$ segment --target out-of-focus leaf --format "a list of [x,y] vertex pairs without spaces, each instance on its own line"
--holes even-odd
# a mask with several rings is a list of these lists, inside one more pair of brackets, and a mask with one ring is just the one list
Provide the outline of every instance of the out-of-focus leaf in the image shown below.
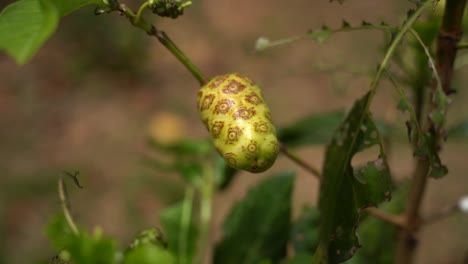
[[312,254],[302,253],[298,253],[300,254],[296,254],[292,259],[285,260],[287,261],[282,262],[282,264],[308,264],[312,263],[313,259],[313,255]]
[[220,190],[223,190],[227,188],[230,184],[235,176],[238,174],[239,170],[237,170],[229,166],[225,161],[220,155],[216,155],[215,168],[215,180],[216,184]]
[[177,262],[176,258],[169,251],[162,248],[156,245],[152,244],[145,244],[134,249],[130,251],[125,255],[124,259],[123,264],[154,264],[158,263],[165,264],[176,264]]
[[318,208],[314,207],[305,207],[301,215],[295,222],[292,227],[291,234],[291,240],[296,254],[305,253],[312,256],[318,244],[319,240],[319,230],[320,226],[319,217],[320,216]]
[[344,111],[335,111],[331,112],[321,113],[308,116],[291,124],[291,125],[279,128],[278,133],[278,139],[284,144],[289,147],[295,147],[303,145],[316,144],[325,144],[329,142],[331,137],[330,131],[334,131],[344,117],[345,115]]
[[[391,184],[389,170],[379,133],[368,109],[370,93],[367,93],[364,97],[356,101],[352,109],[333,135],[331,143],[327,148],[324,164],[323,175],[321,180],[319,204],[321,219],[320,233],[320,242],[314,257],[314,263],[337,263],[345,261],[352,257],[360,245],[356,233],[359,222],[360,211],[366,207],[379,204],[390,197]],[[354,155],[359,152],[376,145],[380,148],[380,153],[376,160],[368,162],[365,166],[356,171],[351,165],[351,161]]]
[[223,228],[223,237],[220,243],[216,247],[214,257],[214,264],[236,264],[241,263],[246,264],[257,263],[262,260],[269,259],[275,264],[286,256],[286,247],[289,236],[290,226],[291,204],[291,196],[294,177],[294,173],[290,172],[284,172],[269,177],[251,189],[245,198],[234,206],[231,212],[226,219]]
[[75,238],[71,240],[66,250],[70,253],[71,259],[74,264],[113,264],[115,256],[116,248],[116,242],[110,238],[104,237],[100,228],[95,228],[95,229],[92,235],[86,232],[82,232]]
[[51,35],[56,29],[60,17],[86,4],[99,2],[96,0],[69,0],[65,1],[61,0],[21,0],[11,4],[2,10],[0,14],[0,49],[4,50],[20,64],[26,63],[37,51]]
[[61,250],[66,247],[67,247],[70,241],[74,235],[68,225],[63,215],[57,215],[52,217],[45,230],[45,233],[51,243],[56,250]]
[[[320,113],[307,116],[295,122],[288,126],[280,127],[277,134],[280,141],[288,147],[297,147],[307,145],[323,145],[329,143],[332,135],[330,132],[336,129],[345,116],[345,112],[341,110],[336,111]],[[376,123],[380,133],[383,137],[392,133],[392,127],[387,123],[381,120],[377,120]]]
[[454,125],[447,130],[447,138],[450,140],[454,139],[455,140],[468,138],[468,120],[464,120]]
[[196,140],[186,139],[171,143],[167,144],[161,143],[151,137],[148,142],[150,147],[154,149],[165,153],[179,156],[180,155],[203,155],[209,153],[212,149],[211,144],[209,140]]
[[[183,264],[192,262],[195,252],[196,243],[198,235],[198,230],[191,217],[191,208],[184,207],[184,203],[180,203],[165,209],[160,214],[160,220],[167,238],[168,245],[168,249],[174,256],[178,256],[179,260],[179,263]],[[189,202],[188,206],[192,206],[191,201],[187,201]],[[190,221],[184,221],[184,219],[188,219]]]

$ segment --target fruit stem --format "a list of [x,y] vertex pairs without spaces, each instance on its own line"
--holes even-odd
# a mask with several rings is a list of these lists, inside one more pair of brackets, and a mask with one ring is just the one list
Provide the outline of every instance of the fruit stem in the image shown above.
[[116,0],[113,4],[109,6],[110,11],[118,11],[124,16],[136,27],[141,29],[145,31],[148,35],[156,37],[161,44],[167,49],[180,61],[199,82],[202,87],[206,83],[206,79],[202,73],[191,61],[177,46],[168,36],[164,31],[159,30],[153,25],[146,21],[142,16],[144,9],[148,7],[149,3],[147,2],[143,3],[136,14],[130,9],[123,4],[117,3]]
[[320,174],[319,170],[308,164],[304,161],[296,154],[292,152],[282,143],[280,143],[280,151],[284,154],[290,159],[294,162],[300,166],[305,169],[318,179],[320,179]]

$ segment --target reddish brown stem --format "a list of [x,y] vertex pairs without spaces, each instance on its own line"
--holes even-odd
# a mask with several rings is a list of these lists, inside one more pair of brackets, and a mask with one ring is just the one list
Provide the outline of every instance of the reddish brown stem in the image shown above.
[[[466,0],[447,0],[444,12],[443,22],[439,34],[437,41],[436,62],[436,68],[439,75],[444,93],[449,94],[451,90],[450,86],[453,73],[453,66],[456,55],[458,42],[461,37],[461,23],[466,3]],[[413,257],[418,241],[415,235],[421,226],[420,208],[425,192],[430,164],[427,159],[417,160],[410,189],[406,214],[406,222],[409,229],[401,229],[394,263],[403,264],[409,264],[413,262]],[[428,130],[434,132],[438,143],[442,137],[439,131],[435,130],[429,119]],[[437,81],[433,80],[431,89],[433,94],[437,88]],[[430,105],[432,109],[438,106]]]

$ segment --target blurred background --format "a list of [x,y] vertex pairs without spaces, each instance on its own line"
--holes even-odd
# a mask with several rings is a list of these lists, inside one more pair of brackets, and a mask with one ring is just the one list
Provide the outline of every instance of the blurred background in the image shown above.
[[[64,18],[55,34],[28,65],[18,66],[4,52],[0,55],[0,264],[43,263],[55,255],[44,235],[44,228],[50,217],[61,211],[55,181],[65,171],[80,171],[80,180],[85,189],[69,188],[73,214],[79,224],[91,230],[96,225],[102,226],[107,233],[119,239],[123,246],[128,244],[135,233],[148,226],[158,225],[158,211],[170,204],[180,200],[184,190],[184,182],[178,175],[158,172],[147,168],[141,161],[144,154],[148,152],[147,138],[151,136],[163,141],[186,137],[196,139],[208,136],[195,108],[198,83],[180,63],[154,39],[135,28],[117,14],[94,16],[94,7],[89,6]],[[261,86],[277,126],[287,125],[306,115],[340,109],[348,109],[369,87],[372,72],[383,57],[384,38],[381,31],[362,31],[335,34],[322,45],[306,40],[258,53],[254,52],[255,41],[260,37],[275,39],[303,34],[325,24],[331,28],[339,27],[344,18],[354,26],[364,20],[373,23],[384,21],[390,25],[400,25],[412,3],[408,1],[347,1],[342,5],[325,1],[300,1],[196,0],[178,20],[151,18],[155,25],[166,32],[207,76],[239,72],[253,79]],[[272,171],[291,169],[298,171],[294,194],[294,217],[298,214],[305,204],[316,204],[318,182],[286,158],[281,156],[270,172],[256,175],[242,172],[227,190],[215,195],[212,241],[219,239],[222,222],[234,202],[242,198],[249,188]],[[421,233],[421,244],[417,254],[417,263],[461,263],[468,252],[468,218],[458,215],[449,217],[426,227]],[[449,168],[449,175],[443,179],[430,181],[422,212],[429,214],[455,203],[461,195],[468,193],[466,178],[468,151],[466,142],[449,139],[442,152],[442,158]],[[382,82],[373,105],[374,115],[400,127],[403,135],[405,118],[396,109],[398,96],[388,82]],[[394,175],[401,179],[411,175],[413,163],[411,150],[405,136],[397,136],[391,147],[390,161]],[[463,68],[456,72],[454,87],[458,91],[449,110],[449,124],[468,118],[467,106],[468,92],[462,85],[466,80],[466,72]],[[320,168],[324,155],[324,146],[314,146],[296,150],[311,163]],[[125,1],[135,9],[141,2]],[[0,2],[0,9],[13,1]]]

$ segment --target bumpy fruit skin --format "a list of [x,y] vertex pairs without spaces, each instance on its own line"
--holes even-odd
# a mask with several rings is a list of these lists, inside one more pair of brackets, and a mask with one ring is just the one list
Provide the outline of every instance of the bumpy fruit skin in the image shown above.
[[253,81],[246,77],[235,73],[213,77],[204,87],[203,85],[198,94],[198,107],[203,121],[213,139],[215,147],[219,153],[231,167],[255,173],[263,172],[271,167],[277,158],[279,151],[279,145],[276,135],[276,131],[272,123],[270,111],[264,100],[259,87]]

